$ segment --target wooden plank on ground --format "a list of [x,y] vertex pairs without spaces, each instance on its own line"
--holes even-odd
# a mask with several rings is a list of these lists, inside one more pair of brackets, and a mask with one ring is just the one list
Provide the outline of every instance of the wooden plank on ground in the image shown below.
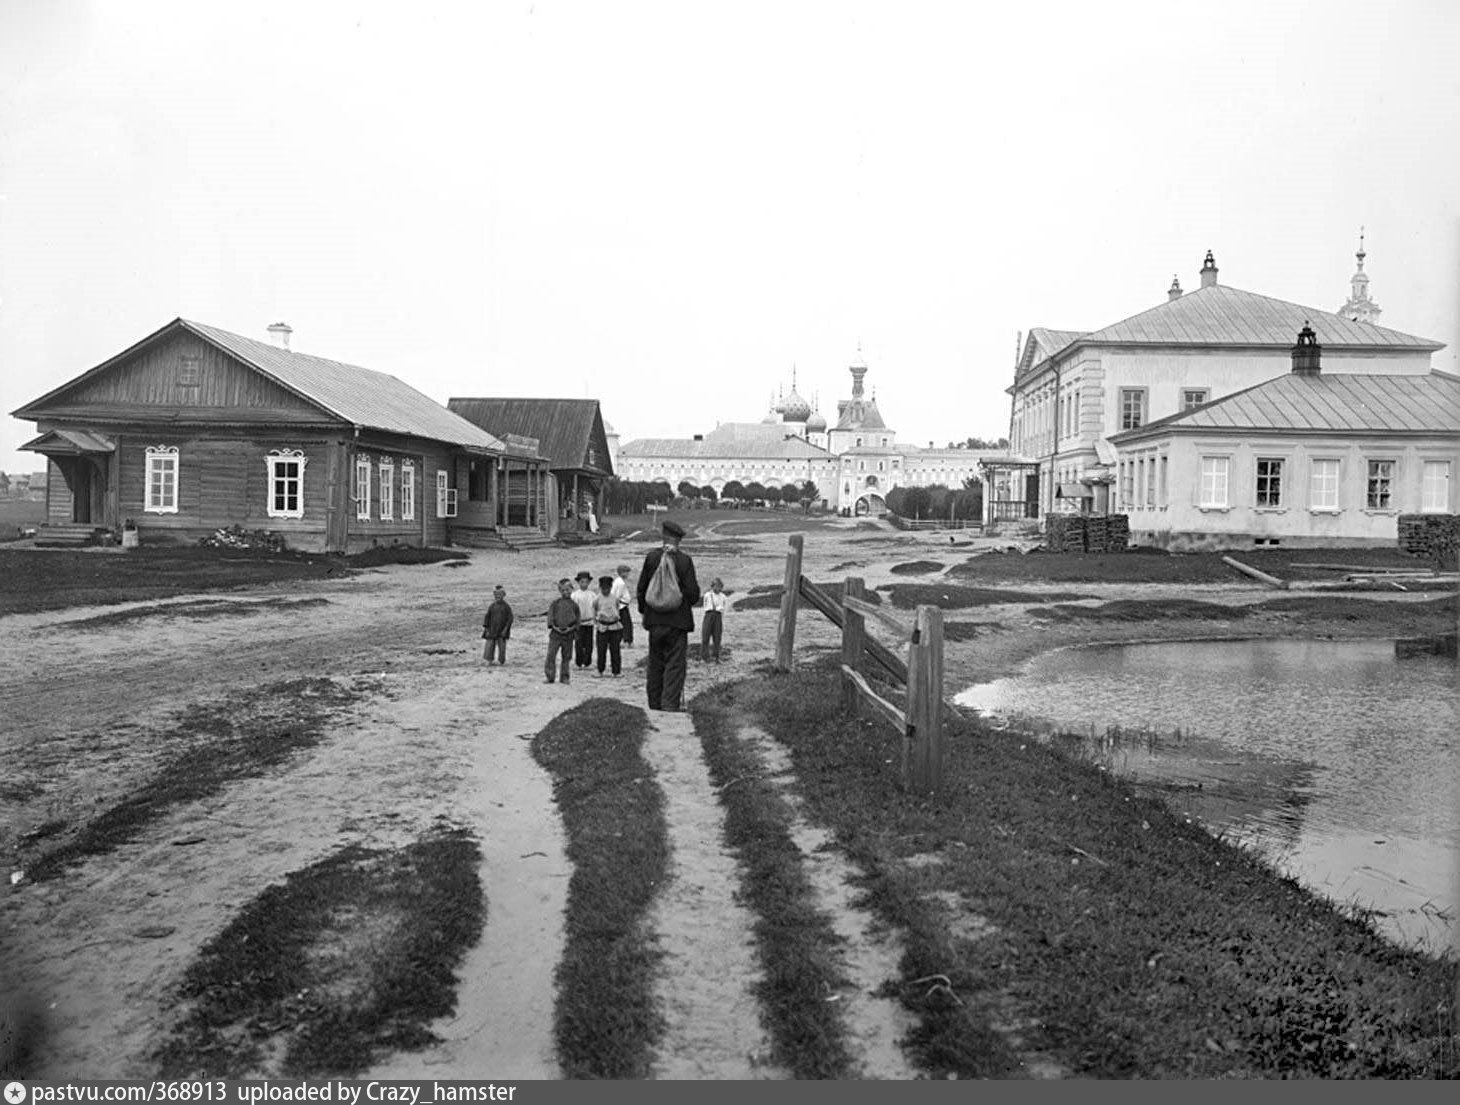
[[1288,589],[1288,582],[1252,567],[1229,556],[1222,556],[1222,561],[1235,569],[1272,587],[1279,589]]

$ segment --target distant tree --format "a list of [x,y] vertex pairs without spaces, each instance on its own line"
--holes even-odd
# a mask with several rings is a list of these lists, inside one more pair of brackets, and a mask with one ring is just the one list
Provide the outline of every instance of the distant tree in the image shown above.
[[0,497],[9,497],[11,488],[11,482],[9,476],[4,472],[0,470]]
[[720,496],[722,500],[737,502],[745,497],[745,487],[741,481],[732,479],[726,482],[721,489]]
[[768,491],[762,484],[756,481],[753,481],[745,485],[744,492],[744,497],[752,502],[765,500],[768,496]]
[[1007,450],[1009,442],[1007,438],[1000,438],[996,440],[988,440],[976,437],[968,437],[964,442],[955,446],[950,443],[950,448],[956,448],[974,450]]
[[674,497],[674,492],[667,480],[660,479],[652,482],[648,485],[647,501],[662,505],[666,505],[671,502]]
[[713,504],[717,501],[718,497],[716,490],[713,486],[707,484],[699,489],[700,497]]
[[822,494],[819,488],[813,480],[809,479],[802,485],[801,494],[802,501],[808,504],[817,502],[822,498]]
[[687,480],[682,480],[677,486],[678,493],[686,498],[694,498],[699,497],[699,488],[694,484]]
[[799,503],[802,497],[802,490],[798,485],[792,482],[788,482],[779,489],[779,497],[781,501],[789,505]]
[[930,516],[931,496],[929,488],[923,487],[907,487],[903,498],[903,509],[898,512],[901,516],[916,519],[926,518]]

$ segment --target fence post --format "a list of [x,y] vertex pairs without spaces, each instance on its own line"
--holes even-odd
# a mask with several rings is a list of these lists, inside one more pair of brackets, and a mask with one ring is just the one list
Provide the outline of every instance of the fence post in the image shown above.
[[804,535],[794,534],[789,537],[790,550],[787,555],[782,599],[778,626],[775,670],[781,672],[791,672],[804,541]]
[[[862,653],[865,646],[865,617],[848,606],[844,606],[841,663],[859,672],[862,668]],[[852,680],[843,676],[843,708],[854,717],[857,713],[860,694]],[[860,599],[865,598],[864,580],[860,577],[847,577],[844,586],[844,596]]]
[[943,630],[941,609],[932,605],[919,605],[909,652],[907,699],[908,738],[905,742],[904,779],[908,789],[916,793],[931,794],[940,787],[943,751],[942,716],[943,650]]

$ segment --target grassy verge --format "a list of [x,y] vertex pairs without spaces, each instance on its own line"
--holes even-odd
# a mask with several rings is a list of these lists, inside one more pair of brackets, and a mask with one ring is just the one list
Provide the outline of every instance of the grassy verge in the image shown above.
[[1016,1008],[1029,1018],[1024,1045],[1051,1054],[1076,1075],[1102,1077],[1454,1077],[1460,1074],[1454,1009],[1456,964],[1399,948],[1250,855],[1175,817],[1162,805],[1053,746],[989,731],[963,718],[950,719],[943,790],[933,799],[902,794],[897,779],[898,738],[886,727],[853,721],[824,706],[837,697],[837,677],[823,668],[717,688],[695,701],[697,714],[730,707],[747,712],[789,748],[810,816],[835,832],[840,847],[868,874],[867,902],[881,920],[907,934],[900,995],[922,1024],[909,1042],[916,1061],[933,1076],[1000,1077],[1014,1069],[1010,1047],[994,1030],[999,1010]]
[[611,700],[595,698],[556,717],[531,743],[534,756],[554,777],[554,793],[568,837],[567,855],[574,866],[567,897],[564,951],[557,969],[556,1036],[559,1062],[566,1078],[643,1078],[649,1075],[653,1048],[663,1030],[651,990],[658,956],[647,922],[648,909],[666,877],[669,851],[662,795],[642,750],[649,723],[642,710]]
[[1434,562],[1407,554],[1396,547],[1365,547],[1345,549],[1245,548],[1228,553],[1216,552],[1171,554],[1161,550],[1144,548],[1112,553],[1039,552],[1024,554],[980,554],[947,570],[950,577],[999,582],[1068,582],[1239,583],[1251,581],[1221,560],[1230,554],[1244,563],[1285,580],[1342,580],[1344,573],[1311,567],[1314,563],[1341,564],[1375,568],[1388,567],[1412,569],[1432,568]]
[[803,866],[801,852],[791,836],[792,812],[774,784],[764,778],[759,755],[739,737],[740,715],[702,697],[692,706],[696,733],[700,737],[712,783],[719,789],[725,809],[726,838],[746,870],[741,892],[756,917],[754,929],[764,976],[757,988],[764,1024],[772,1040],[772,1059],[798,1078],[845,1078],[852,1059],[836,1006],[826,1000],[845,983],[835,958],[838,939],[829,918],[816,909],[813,890]]
[[248,549],[189,547],[158,547],[123,552],[0,548],[0,614],[33,613],[84,605],[100,605],[170,598],[185,594],[262,585],[291,580],[327,579],[358,569],[391,564],[429,564],[441,561],[466,562],[467,554],[457,550],[423,549],[405,547],[375,548],[351,557]]
[[177,996],[188,1004],[185,1019],[154,1056],[163,1077],[255,1077],[275,1067],[287,1077],[354,1076],[386,1051],[419,1048],[438,1041],[427,1025],[455,1011],[455,968],[480,935],[487,909],[479,878],[480,852],[476,842],[463,830],[441,823],[410,846],[388,852],[347,846],[262,892],[216,937],[204,946],[186,974]]
[[186,742],[188,746],[128,793],[127,797],[71,829],[63,820],[53,820],[21,839],[20,862],[28,881],[43,882],[61,875],[69,866],[134,840],[138,834],[175,808],[219,792],[229,782],[261,775],[299,751],[317,743],[331,714],[369,693],[365,683],[344,686],[327,679],[313,678],[268,684],[181,712],[167,733],[152,735],[157,745]]

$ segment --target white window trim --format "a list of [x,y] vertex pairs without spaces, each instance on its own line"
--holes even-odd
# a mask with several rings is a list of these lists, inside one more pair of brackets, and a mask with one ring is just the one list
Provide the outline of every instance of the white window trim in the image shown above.
[[[1308,488],[1309,509],[1311,513],[1326,513],[1337,514],[1342,512],[1342,460],[1334,457],[1314,457],[1310,462]],[[1320,463],[1333,465],[1333,504],[1315,502],[1315,478],[1317,474],[1317,467]]]
[[[1229,510],[1231,506],[1230,494],[1231,474],[1231,457],[1222,455],[1202,455],[1200,459],[1198,489],[1198,508],[1202,510]],[[1210,461],[1220,461],[1222,465],[1221,497],[1219,501],[1214,494],[1211,498],[1207,498],[1207,481],[1206,462]],[[1214,482],[1213,491],[1216,491]]]
[[[1289,496],[1288,477],[1290,470],[1289,458],[1278,456],[1258,456],[1254,458],[1253,477],[1253,499],[1254,509],[1260,512],[1274,512],[1287,510]],[[1276,477],[1278,489],[1277,502],[1263,503],[1259,501],[1261,482],[1261,466],[1264,463],[1277,465]]]
[[[304,517],[304,475],[307,458],[302,450],[276,449],[270,451],[266,458],[267,479],[266,490],[266,512],[268,517],[300,518]],[[286,478],[278,474],[278,466],[285,463],[298,463],[298,493],[296,499],[298,505],[295,510],[280,509],[275,506],[277,482]]]
[[390,458],[382,458],[378,463],[380,492],[379,501],[379,511],[380,519],[386,521],[394,521],[394,461]]
[[403,521],[413,521],[415,517],[415,464],[411,461],[403,461],[401,468],[401,516]]
[[[144,513],[163,514],[176,514],[178,510],[180,471],[180,454],[178,446],[159,445],[146,448],[146,481],[144,489]],[[154,472],[161,472],[171,477],[164,481],[171,502],[153,502],[153,480]]]
[[371,490],[370,483],[371,465],[369,459],[364,456],[359,456],[356,461],[355,469],[354,494],[356,505],[356,520],[361,521],[369,521],[371,517]]

